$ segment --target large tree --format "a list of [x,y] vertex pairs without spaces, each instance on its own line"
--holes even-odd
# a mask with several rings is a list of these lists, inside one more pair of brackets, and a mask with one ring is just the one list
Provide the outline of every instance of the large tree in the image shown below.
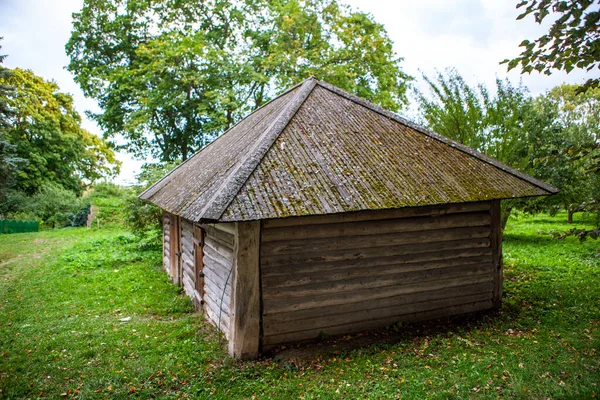
[[71,96],[61,92],[55,83],[47,81],[30,71],[17,68],[0,77],[0,86],[8,86],[13,89],[1,96],[11,111],[4,126],[0,128],[1,137],[12,147],[14,155],[25,161],[15,174],[14,187],[30,195],[36,193],[46,184],[57,184],[78,194],[83,190],[86,184],[104,176],[110,176],[118,171],[118,163],[109,144],[101,138],[82,129],[80,115],[73,109],[73,100]]
[[540,24],[547,18],[556,17],[548,32],[534,41],[523,40],[520,46],[524,49],[519,56],[511,60],[504,60],[503,63],[508,63],[509,70],[521,65],[522,73],[536,71],[550,75],[553,70],[563,70],[568,73],[575,68],[584,69],[592,74],[580,89],[584,91],[588,88],[595,87],[600,87],[600,79],[597,75],[600,71],[600,0],[521,0],[516,7],[524,11],[516,19],[522,19],[528,16],[533,16],[536,22]]
[[565,85],[554,88],[547,94],[532,98],[525,87],[512,85],[508,80],[497,80],[494,88],[489,89],[483,85],[469,86],[456,70],[449,70],[444,73],[438,73],[435,79],[424,77],[429,86],[429,93],[416,92],[423,122],[433,130],[470,146],[488,155],[537,177],[560,189],[560,194],[548,198],[515,202],[502,202],[505,219],[514,205],[531,212],[544,210],[553,212],[562,209],[569,211],[569,215],[576,211],[581,203],[589,203],[599,190],[597,177],[588,171],[587,162],[580,157],[573,156],[579,149],[594,145],[597,141],[600,128],[599,120],[600,112],[597,90],[592,89],[583,94],[577,94],[578,86]]
[[333,0],[252,0],[199,2],[164,0],[85,0],[82,11],[74,15],[72,35],[66,47],[70,60],[69,68],[86,95],[98,100],[102,112],[94,116],[108,138],[124,137],[123,147],[141,159],[150,155],[164,162],[185,159],[234,124],[244,115],[262,105],[282,89],[312,75],[330,82],[390,109],[399,110],[406,101],[407,75],[400,69],[400,62],[383,27],[366,14],[352,11]]
[[531,144],[530,151],[533,162],[532,167],[536,174],[562,190],[547,201],[567,210],[571,223],[573,212],[586,211],[597,204],[600,191],[600,178],[598,160],[598,141],[600,137],[600,88],[591,88],[582,93],[578,85],[563,84],[536,98],[536,108],[547,111],[537,113],[541,115],[551,115],[551,121],[544,120],[537,126],[530,130],[536,133],[542,132],[550,126],[552,134],[537,134],[537,140]]
[[531,102],[525,87],[512,85],[508,80],[497,79],[492,94],[488,88],[481,84],[470,86],[456,70],[450,69],[443,72],[438,72],[434,79],[424,75],[423,77],[428,86],[428,93],[415,90],[415,94],[419,107],[421,120],[429,128],[447,137],[451,138],[510,165],[522,168],[523,150],[527,146],[523,141],[522,127],[524,116],[531,107]]
[[[8,99],[14,92],[15,88],[7,83],[11,76],[11,70],[1,65],[7,56],[0,53],[0,202],[5,202],[8,188],[14,184],[15,176],[24,162],[16,153],[16,146],[9,141],[5,130],[9,127],[9,118],[16,113],[9,105]],[[0,36],[0,40],[4,39]]]

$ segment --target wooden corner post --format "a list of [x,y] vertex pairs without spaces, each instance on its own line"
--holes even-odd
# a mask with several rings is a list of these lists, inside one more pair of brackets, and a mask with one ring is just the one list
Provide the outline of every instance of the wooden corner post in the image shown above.
[[232,301],[229,349],[229,353],[236,358],[249,359],[257,357],[259,353],[260,331],[260,286],[259,263],[260,229],[260,221],[236,222],[236,230],[234,252],[234,269],[232,279]]
[[490,214],[491,218],[491,232],[490,241],[492,253],[492,261],[494,270],[493,303],[495,308],[500,308],[502,299],[503,270],[502,267],[502,232],[500,199],[492,201]]

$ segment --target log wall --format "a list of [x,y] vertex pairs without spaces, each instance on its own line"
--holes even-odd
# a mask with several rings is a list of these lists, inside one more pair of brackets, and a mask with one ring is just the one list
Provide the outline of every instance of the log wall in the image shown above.
[[167,272],[167,273],[171,274],[171,266],[170,262],[171,258],[171,219],[172,215],[164,211],[163,216],[163,223],[162,227],[163,231],[163,267]]
[[195,262],[195,253],[196,249],[194,243],[194,224],[187,220],[183,219],[181,221],[181,252],[182,274],[182,278],[181,282],[185,292],[193,301],[196,308],[199,308],[200,304],[202,304],[202,296],[197,289],[196,280],[197,278]]
[[341,334],[382,327],[401,321],[423,320],[493,308],[500,270],[494,262],[499,249],[492,249],[492,242],[499,246],[491,233],[491,202],[480,203],[296,218],[263,221],[261,232],[260,261],[262,300],[262,349],[289,342],[316,338],[322,334]]
[[209,224],[211,225],[200,225],[204,232],[204,253],[203,257],[204,265],[203,271],[204,277],[204,299],[203,309],[207,317],[215,326],[219,326],[229,340],[230,335],[231,315],[232,282],[234,278],[232,270],[234,261],[235,232],[231,224]]

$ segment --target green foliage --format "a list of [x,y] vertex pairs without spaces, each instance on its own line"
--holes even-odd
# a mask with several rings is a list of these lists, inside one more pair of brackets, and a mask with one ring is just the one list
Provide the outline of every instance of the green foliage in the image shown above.
[[423,75],[423,79],[429,84],[431,99],[421,91],[415,90],[416,99],[419,105],[422,118],[427,127],[444,136],[455,140],[475,149],[482,150],[483,140],[482,135],[485,112],[483,102],[477,88],[470,87],[455,69],[448,69],[445,74],[438,71],[435,80]]
[[123,227],[128,216],[126,207],[131,197],[135,197],[136,189],[131,187],[123,187],[110,182],[97,182],[92,188],[84,197],[85,201],[93,205],[95,213],[92,223],[92,229],[100,226],[102,230],[108,226],[116,226]]
[[20,170],[24,160],[17,155],[17,147],[9,141],[5,129],[9,127],[9,118],[15,115],[15,111],[9,106],[8,99],[9,95],[13,95],[15,89],[13,86],[3,83],[9,80],[12,74],[10,69],[6,68],[1,65],[6,57],[6,55],[0,55],[0,203],[5,202],[8,188],[13,187],[16,173]]
[[455,140],[508,164],[517,167],[523,167],[523,156],[528,144],[523,132],[523,122],[532,106],[526,87],[512,85],[510,81],[497,79],[494,96],[484,85],[469,86],[456,70],[448,69],[445,73],[439,72],[434,80],[426,76],[422,76],[429,85],[430,91],[429,96],[419,91],[414,91],[419,105],[422,119],[426,126],[442,135]]
[[162,219],[163,211],[158,207],[146,201],[141,200],[136,196],[148,188],[161,179],[178,165],[177,161],[168,163],[144,164],[141,172],[138,177],[139,186],[135,196],[130,196],[126,202],[125,209],[127,214],[126,223],[130,230],[138,236],[143,237],[147,235],[154,240],[159,242],[161,237]]
[[[7,398],[47,397],[118,398],[356,398],[460,399],[465,398],[594,398],[598,396],[598,349],[600,345],[600,265],[597,242],[580,243],[570,236],[561,242],[536,232],[568,229],[564,216],[512,216],[504,236],[504,303],[499,312],[440,321],[436,324],[404,324],[394,329],[330,339],[325,343],[286,351],[278,358],[267,357],[251,362],[230,361],[216,331],[169,280],[160,265],[161,247],[149,247],[120,229],[91,231],[80,228],[0,236],[0,282],[2,370],[0,377],[0,396]],[[590,221],[576,216],[577,227],[592,228]]]
[[31,215],[42,221],[46,225],[54,227],[61,227],[67,225],[73,225],[73,218],[80,210],[84,206],[72,191],[63,188],[57,185],[51,185],[49,184],[42,187],[40,191],[25,201],[25,206],[21,208]]
[[162,210],[150,203],[141,200],[136,197],[128,199],[126,205],[127,217],[126,224],[135,235],[143,236],[147,233],[149,233],[158,239],[160,236],[162,224]]
[[0,128],[0,140],[7,141],[14,152],[14,156],[23,159],[24,163],[15,174],[15,189],[20,190],[32,195],[39,191],[45,184],[57,184],[77,194],[81,193],[86,183],[90,183],[104,176],[109,176],[118,172],[118,161],[114,158],[114,154],[107,142],[82,129],[80,117],[73,108],[73,100],[70,95],[59,92],[58,86],[35,75],[31,71],[18,69],[11,70],[8,76],[0,76],[0,85],[11,85],[14,89],[3,99],[14,113],[9,117],[7,126]]
[[[14,87],[10,85],[5,83],[11,76],[11,70],[7,68],[0,65],[0,128],[6,128],[9,124],[9,117],[14,116],[14,111],[9,105],[7,100],[9,95],[12,95],[14,91]],[[0,64],[2,64],[7,56],[7,55],[0,54]],[[0,42],[4,38],[0,37]],[[2,47],[0,45],[0,50]]]
[[90,208],[89,199],[78,197],[71,191],[67,190],[56,184],[45,184],[39,192],[32,196],[20,191],[10,190],[7,193],[6,201],[0,204],[0,215],[10,219],[33,220],[38,221],[47,227],[58,228],[66,226],[81,226],[85,225]]
[[126,140],[122,147],[141,159],[150,155],[163,162],[185,159],[229,128],[243,116],[265,103],[281,89],[314,75],[393,110],[398,110],[406,100],[405,94],[409,77],[403,73],[385,29],[370,16],[339,5],[335,0],[286,1],[190,2],[163,0],[152,2],[141,0],[86,0],[81,11],[74,14],[73,31],[66,48],[70,59],[69,69],[86,95],[98,100],[103,112],[94,116],[108,138],[123,136]]
[[[523,40],[519,46],[524,49],[519,57],[511,60],[505,60],[501,63],[507,63],[510,70],[520,65],[523,73],[537,71],[549,75],[555,70],[563,70],[568,73],[575,68],[584,69],[589,72],[595,69],[600,71],[600,8],[600,1],[588,0],[567,1],[559,0],[522,0],[517,4],[517,8],[523,8],[524,12],[517,17],[518,21],[532,14],[539,25],[549,16],[557,17],[547,33],[534,41]],[[589,78],[579,90],[584,91],[589,88],[600,87],[600,78]]]
[[132,192],[131,188],[127,187],[120,186],[111,182],[106,182],[98,182],[94,184],[92,189],[88,195],[90,197],[95,199],[100,198],[115,198],[126,197]]
[[[561,85],[536,98],[532,98],[524,86],[514,86],[508,81],[497,80],[493,96],[490,90],[481,84],[475,87],[469,86],[456,70],[449,70],[438,74],[434,80],[424,76],[430,87],[430,96],[417,91],[416,95],[424,123],[434,131],[463,143],[516,168],[545,181],[560,190],[559,194],[543,198],[509,201],[503,202],[503,222],[514,207],[531,212],[545,211],[555,213],[562,209],[572,212],[584,202],[595,200],[600,192],[600,180],[598,174],[590,172],[589,161],[595,153],[575,152],[577,148],[596,148],[600,134],[600,94],[597,89],[591,89],[584,93],[579,93],[579,85]],[[574,157],[574,153],[578,153],[581,157]]]
[[[538,97],[535,102],[538,117],[536,123],[531,125],[530,134],[534,139],[530,144],[531,170],[538,176],[561,189],[561,193],[546,200],[544,204],[553,204],[570,212],[586,210],[581,204],[597,201],[600,190],[600,175],[594,168],[594,155],[600,135],[600,89],[590,89],[584,93],[579,93],[579,86],[566,84],[554,88],[546,94]],[[529,202],[534,205],[540,202]]]

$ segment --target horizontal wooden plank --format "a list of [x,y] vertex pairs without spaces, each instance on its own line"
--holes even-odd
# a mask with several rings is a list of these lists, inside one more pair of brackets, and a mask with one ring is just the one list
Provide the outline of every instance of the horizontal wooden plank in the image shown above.
[[232,262],[233,260],[233,252],[231,248],[223,245],[215,240],[211,237],[207,236],[205,239],[205,244],[204,249],[208,248],[214,252],[218,253],[222,257]]
[[218,294],[220,299],[224,286],[225,288],[225,296],[231,296],[231,280],[225,284],[225,280],[219,277],[209,270],[206,270],[205,275],[205,286],[210,287],[208,288]]
[[224,251],[228,253],[233,253],[233,245],[220,239],[219,238],[212,235],[206,235],[205,238],[205,243],[207,239],[211,244],[211,246],[214,242],[214,248],[217,249]]
[[293,226],[322,224],[346,222],[353,222],[374,220],[402,218],[432,215],[443,215],[448,214],[490,210],[490,202],[478,202],[474,203],[453,204],[447,205],[395,209],[387,210],[364,211],[318,216],[295,217],[265,220],[262,222],[264,228],[272,228]]
[[[231,306],[231,297],[226,292],[223,296],[223,292],[212,286],[205,285],[205,301],[211,303],[211,308],[214,310],[218,310],[222,308],[223,312],[229,315]],[[223,300],[221,301],[221,296]]]
[[212,310],[218,311],[222,307],[224,313],[230,314],[231,302],[231,298],[227,292],[223,294],[222,290],[213,286],[205,285],[205,301],[211,304]]
[[[216,311],[212,310],[206,302],[203,309],[205,313],[208,318],[207,318],[215,327],[219,327],[219,318],[218,310]],[[225,317],[221,314],[220,326],[220,330],[224,333],[227,338],[229,337],[229,326],[230,324],[229,317]]]
[[427,243],[462,239],[487,238],[491,235],[489,226],[482,226],[480,227],[454,228],[384,234],[366,235],[361,236],[319,239],[312,239],[265,242],[261,247],[261,256],[270,256],[274,255],[302,253],[307,251],[314,252],[336,251],[338,250],[411,244]]
[[378,288],[376,291],[370,288],[339,293],[328,293],[298,298],[293,297],[276,299],[263,299],[264,307],[263,315],[287,312],[294,312],[298,310],[320,308],[334,305],[356,303],[371,300],[389,297],[436,290],[458,286],[472,285],[473,284],[491,282],[493,277],[487,273],[483,275],[469,276],[423,282],[416,282],[405,285],[396,285]]
[[195,287],[195,272],[192,270],[188,268],[184,268],[183,271],[183,276],[188,278],[192,283],[192,286]]
[[232,267],[230,266],[223,265],[219,263],[207,256],[204,256],[204,269],[209,269],[220,277],[225,281],[230,273]]
[[182,281],[183,281],[183,286],[184,290],[188,296],[193,298],[194,296],[194,292],[196,292],[194,283],[190,278],[190,277],[184,274]]
[[308,320],[312,318],[326,316],[331,316],[363,310],[368,310],[382,308],[397,307],[407,304],[475,294],[486,293],[492,293],[493,287],[493,282],[486,282],[469,285],[457,286],[437,289],[433,290],[376,299],[370,299],[366,301],[351,303],[345,303],[332,306],[301,310],[297,310],[293,312],[288,312],[263,315],[263,322],[266,326],[274,324],[286,323],[291,321]]
[[183,236],[182,235],[181,240],[182,249],[184,249],[184,251],[192,253],[194,248],[193,239],[192,237],[188,236]]
[[235,236],[231,233],[214,227],[215,226],[207,225],[205,228],[206,236],[209,236],[225,244],[229,245],[233,249]]
[[[354,323],[335,326],[326,329],[327,335],[333,335],[344,334],[386,327],[399,321],[410,322],[435,319],[453,315],[458,315],[492,308],[492,301],[481,301],[483,302],[470,303],[464,304],[416,313],[400,315],[396,317],[387,317],[382,319],[365,321],[361,323]],[[323,330],[321,329],[289,333],[280,335],[263,336],[263,350],[267,350],[277,345],[304,340],[317,339]]]
[[228,233],[232,235],[235,235],[235,223],[218,223],[214,224],[206,224],[209,226],[222,231]]
[[491,262],[482,264],[463,265],[419,271],[401,272],[393,272],[388,274],[375,276],[365,276],[336,281],[330,281],[293,286],[287,286],[274,288],[267,286],[263,286],[263,299],[268,299],[311,296],[327,293],[339,293],[369,288],[373,289],[401,284],[404,285],[414,282],[426,282],[436,280],[458,278],[466,275],[473,276],[486,274],[492,279],[494,270]]
[[[295,271],[286,275],[267,275],[262,277],[262,283],[263,287],[274,288],[344,280],[359,277],[373,277],[393,273],[417,271],[422,271],[433,269],[485,263],[491,263],[491,256],[462,257],[424,262],[408,263],[396,263],[380,265],[375,267],[368,265],[364,266],[360,264],[353,265],[342,269],[327,270],[318,272],[299,272]],[[390,261],[395,262],[392,258]]]
[[230,269],[233,264],[233,263],[232,259],[229,259],[223,256],[208,245],[205,245],[203,249],[204,254],[204,258],[208,258],[218,264],[227,268],[228,269]]
[[373,268],[384,266],[414,263],[422,263],[438,261],[451,260],[458,258],[479,257],[491,257],[491,249],[487,248],[468,249],[454,250],[450,252],[445,250],[403,255],[398,255],[382,257],[373,257],[366,259],[343,260],[326,262],[317,262],[294,264],[288,264],[284,266],[269,266],[261,265],[261,272],[263,279],[272,276],[289,276],[303,274],[308,274],[315,275],[314,272],[321,273],[328,271],[346,270],[354,267]]
[[396,318],[402,315],[417,313],[458,305],[492,300],[492,290],[487,292],[447,298],[435,299],[431,299],[427,301],[407,303],[399,307],[390,306],[388,307],[378,307],[365,310],[355,310],[352,312],[340,314],[323,316],[317,316],[310,319],[281,322],[264,322],[264,337],[287,333],[298,332],[309,330],[322,330],[326,332],[328,327],[347,324],[361,324],[373,320],[377,320],[389,318]]
[[348,249],[336,251],[322,252],[313,252],[307,251],[303,253],[261,257],[261,265],[267,268],[278,266],[284,266],[289,264],[312,263],[346,260],[367,259],[372,257],[395,256],[423,253],[446,250],[451,251],[455,251],[463,249],[484,248],[490,248],[490,240],[487,238],[480,238],[476,239],[468,239],[420,244],[399,245],[373,248],[366,248]]
[[336,224],[328,224],[306,225],[263,229],[261,233],[261,242],[314,238],[338,238],[342,236],[349,236],[392,233],[397,232],[408,232],[449,228],[480,226],[490,225],[490,216],[488,212],[474,212],[476,213],[453,214],[435,217],[430,216],[400,219],[392,219],[371,221],[347,222]]
[[194,259],[193,255],[187,252],[182,252],[181,256],[182,258],[182,260],[187,267],[193,270],[194,270]]

